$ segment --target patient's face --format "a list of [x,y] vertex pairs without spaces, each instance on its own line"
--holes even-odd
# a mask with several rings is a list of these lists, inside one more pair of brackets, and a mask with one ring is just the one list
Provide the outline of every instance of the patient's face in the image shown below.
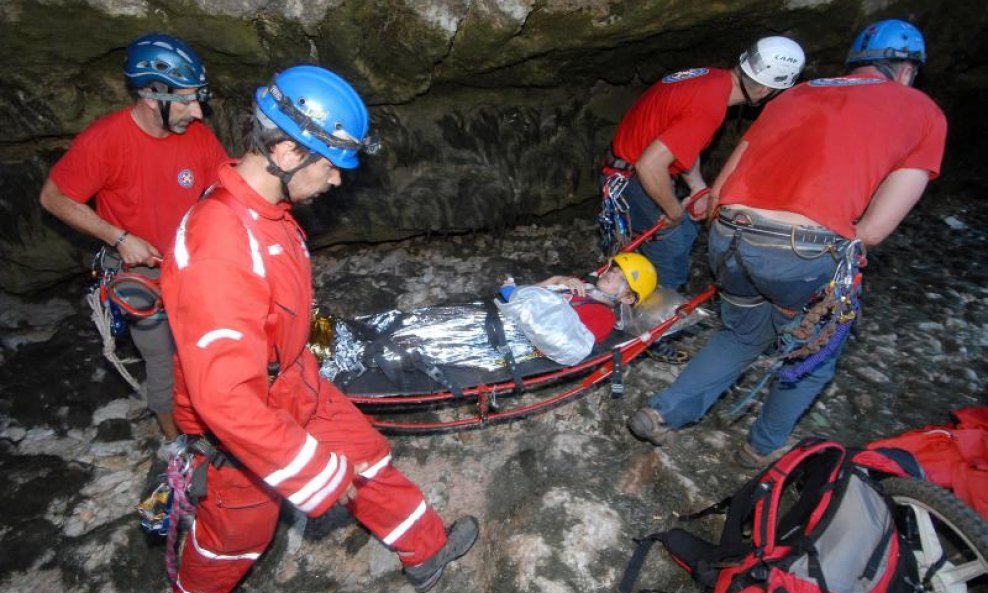
[[611,265],[599,278],[597,284],[597,288],[603,292],[610,295],[619,296],[628,289],[628,284],[621,269],[615,265]]

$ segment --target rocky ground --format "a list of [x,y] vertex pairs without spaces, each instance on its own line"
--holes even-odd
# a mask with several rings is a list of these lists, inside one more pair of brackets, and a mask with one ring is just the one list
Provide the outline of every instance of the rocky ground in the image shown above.
[[[654,449],[631,438],[623,421],[648,394],[669,384],[681,369],[643,357],[629,369],[626,398],[615,401],[603,386],[582,399],[531,419],[468,433],[393,438],[398,466],[420,484],[438,511],[449,519],[468,512],[481,518],[482,535],[473,553],[451,566],[436,590],[544,593],[613,591],[632,550],[634,537],[675,523],[675,517],[722,498],[748,477],[731,459],[753,415],[730,424],[725,412],[757,377],[748,377],[700,423],[681,432],[672,444]],[[0,433],[0,589],[13,593],[166,591],[162,542],[141,533],[134,510],[155,443],[155,429],[140,402],[101,359],[100,344],[88,321],[80,283],[25,301],[1,295]],[[982,258],[988,239],[988,212],[961,189],[929,196],[888,242],[870,255],[865,287],[865,314],[830,386],[798,426],[798,435],[820,434],[857,444],[919,426],[947,421],[950,409],[987,402],[988,284]],[[314,254],[316,293],[324,311],[342,316],[474,299],[493,290],[508,273],[522,282],[557,273],[586,271],[594,268],[593,227],[584,216],[577,222],[511,228],[502,234],[420,238],[392,244],[336,247]],[[274,544],[240,589],[244,591],[410,591],[392,554],[336,508],[324,517],[304,523],[286,510]],[[687,575],[656,549],[640,583],[662,592],[696,592]],[[680,348],[695,352],[717,325],[716,317],[675,341]],[[696,292],[709,281],[699,249],[690,288]],[[718,523],[710,518],[699,527],[712,534]]]

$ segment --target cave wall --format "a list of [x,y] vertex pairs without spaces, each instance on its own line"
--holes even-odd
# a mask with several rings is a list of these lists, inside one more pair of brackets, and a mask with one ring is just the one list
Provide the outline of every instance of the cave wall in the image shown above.
[[[216,96],[208,121],[232,153],[238,154],[252,90],[280,69],[298,62],[317,62],[346,76],[366,98],[385,147],[331,196],[299,211],[314,244],[395,239],[423,233],[496,228],[588,203],[594,196],[595,163],[625,109],[644,88],[665,73],[693,65],[729,65],[749,42],[768,34],[787,34],[802,42],[809,59],[806,77],[837,73],[852,37],[865,22],[884,17],[910,18],[926,33],[930,57],[919,84],[946,109],[952,125],[944,177],[957,170],[987,137],[979,103],[988,81],[985,59],[988,3],[957,3],[935,0],[740,0],[697,2],[690,0],[317,0],[302,2],[290,0],[6,0],[0,4],[0,290],[28,293],[83,270],[90,243],[39,210],[36,197],[48,170],[74,136],[92,120],[131,101],[119,71],[128,41],[148,31],[166,31],[188,40],[204,57]],[[704,170],[711,179],[744,125],[729,124],[708,155]]]

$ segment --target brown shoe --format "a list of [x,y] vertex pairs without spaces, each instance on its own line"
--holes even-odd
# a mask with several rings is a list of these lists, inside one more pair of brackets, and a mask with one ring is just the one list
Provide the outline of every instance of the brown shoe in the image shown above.
[[633,414],[627,421],[627,427],[636,438],[649,442],[656,446],[664,444],[672,434],[673,430],[665,424],[664,420],[658,411],[650,407],[642,407]]
[[790,449],[793,443],[788,442],[783,446],[765,455],[759,454],[751,444],[747,440],[743,440],[735,455],[735,462],[740,466],[747,469],[754,469],[761,470],[779,459]]

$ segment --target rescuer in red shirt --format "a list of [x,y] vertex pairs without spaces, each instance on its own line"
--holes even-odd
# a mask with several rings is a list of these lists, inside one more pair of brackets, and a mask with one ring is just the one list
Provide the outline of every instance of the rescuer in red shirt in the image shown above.
[[[602,170],[604,207],[600,219],[605,250],[612,251],[633,232],[642,232],[652,227],[663,214],[673,223],[652,240],[640,249],[656,266],[663,285],[681,290],[688,280],[690,251],[698,232],[697,224],[688,217],[674,193],[674,177],[680,174],[693,195],[707,188],[700,171],[700,154],[710,143],[725,119],[728,107],[742,104],[757,105],[795,84],[805,62],[804,53],[797,43],[785,37],[774,36],[761,39],[744,52],[733,69],[693,68],[666,76],[649,88],[629,110],[618,126]],[[698,204],[694,213],[702,218],[703,204]]]
[[221,166],[218,184],[182,220],[163,270],[164,297],[177,346],[176,419],[185,433],[210,440],[219,453],[196,461],[207,465],[207,495],[199,501],[180,564],[175,590],[192,593],[224,593],[233,589],[272,540],[282,497],[310,516],[320,516],[338,501],[398,556],[408,579],[418,592],[428,590],[438,581],[446,564],[468,552],[478,535],[478,522],[470,515],[457,520],[447,531],[418,488],[393,466],[389,445],[360,412],[333,384],[320,377],[318,362],[306,346],[313,300],[310,263],[304,235],[291,214],[291,205],[312,199],[341,183],[341,169],[357,168],[359,151],[373,151],[367,109],[349,83],[323,68],[305,65],[286,69],[257,91],[249,150],[242,160]]
[[[701,418],[757,357],[779,341],[800,345],[789,322],[814,323],[808,314],[797,318],[807,306],[834,330],[833,337],[820,333],[819,350],[777,367],[775,379],[759,415],[738,452],[737,461],[744,467],[762,467],[782,453],[797,421],[833,377],[855,310],[856,290],[852,284],[863,250],[878,245],[893,231],[921,197],[929,181],[939,175],[946,133],[946,120],[939,106],[911,84],[926,58],[924,37],[915,26],[900,20],[887,20],[868,25],[854,41],[846,61],[852,72],[845,76],[818,79],[799,85],[768,105],[731,155],[717,179],[712,193],[719,202],[719,213],[710,233],[709,258],[721,294],[724,329],[717,333],[669,388],[652,396],[629,420],[629,429],[640,438],[659,445],[669,433]],[[825,296],[838,294],[843,296],[829,304]]]
[[[226,151],[214,135],[202,122],[202,103],[209,97],[205,67],[196,53],[184,42],[167,34],[150,34],[137,39],[128,47],[124,70],[128,84],[137,94],[134,104],[97,120],[77,136],[66,153],[52,169],[39,197],[43,207],[66,224],[107,244],[103,263],[156,279],[159,274],[158,264],[185,211],[194,204],[213,180],[217,166],[227,158]],[[149,409],[155,414],[167,442],[179,435],[172,416],[173,366],[174,347],[166,318],[161,312],[145,319],[128,321],[130,333],[145,362],[146,375],[145,392]],[[95,196],[95,210],[86,203]]]

